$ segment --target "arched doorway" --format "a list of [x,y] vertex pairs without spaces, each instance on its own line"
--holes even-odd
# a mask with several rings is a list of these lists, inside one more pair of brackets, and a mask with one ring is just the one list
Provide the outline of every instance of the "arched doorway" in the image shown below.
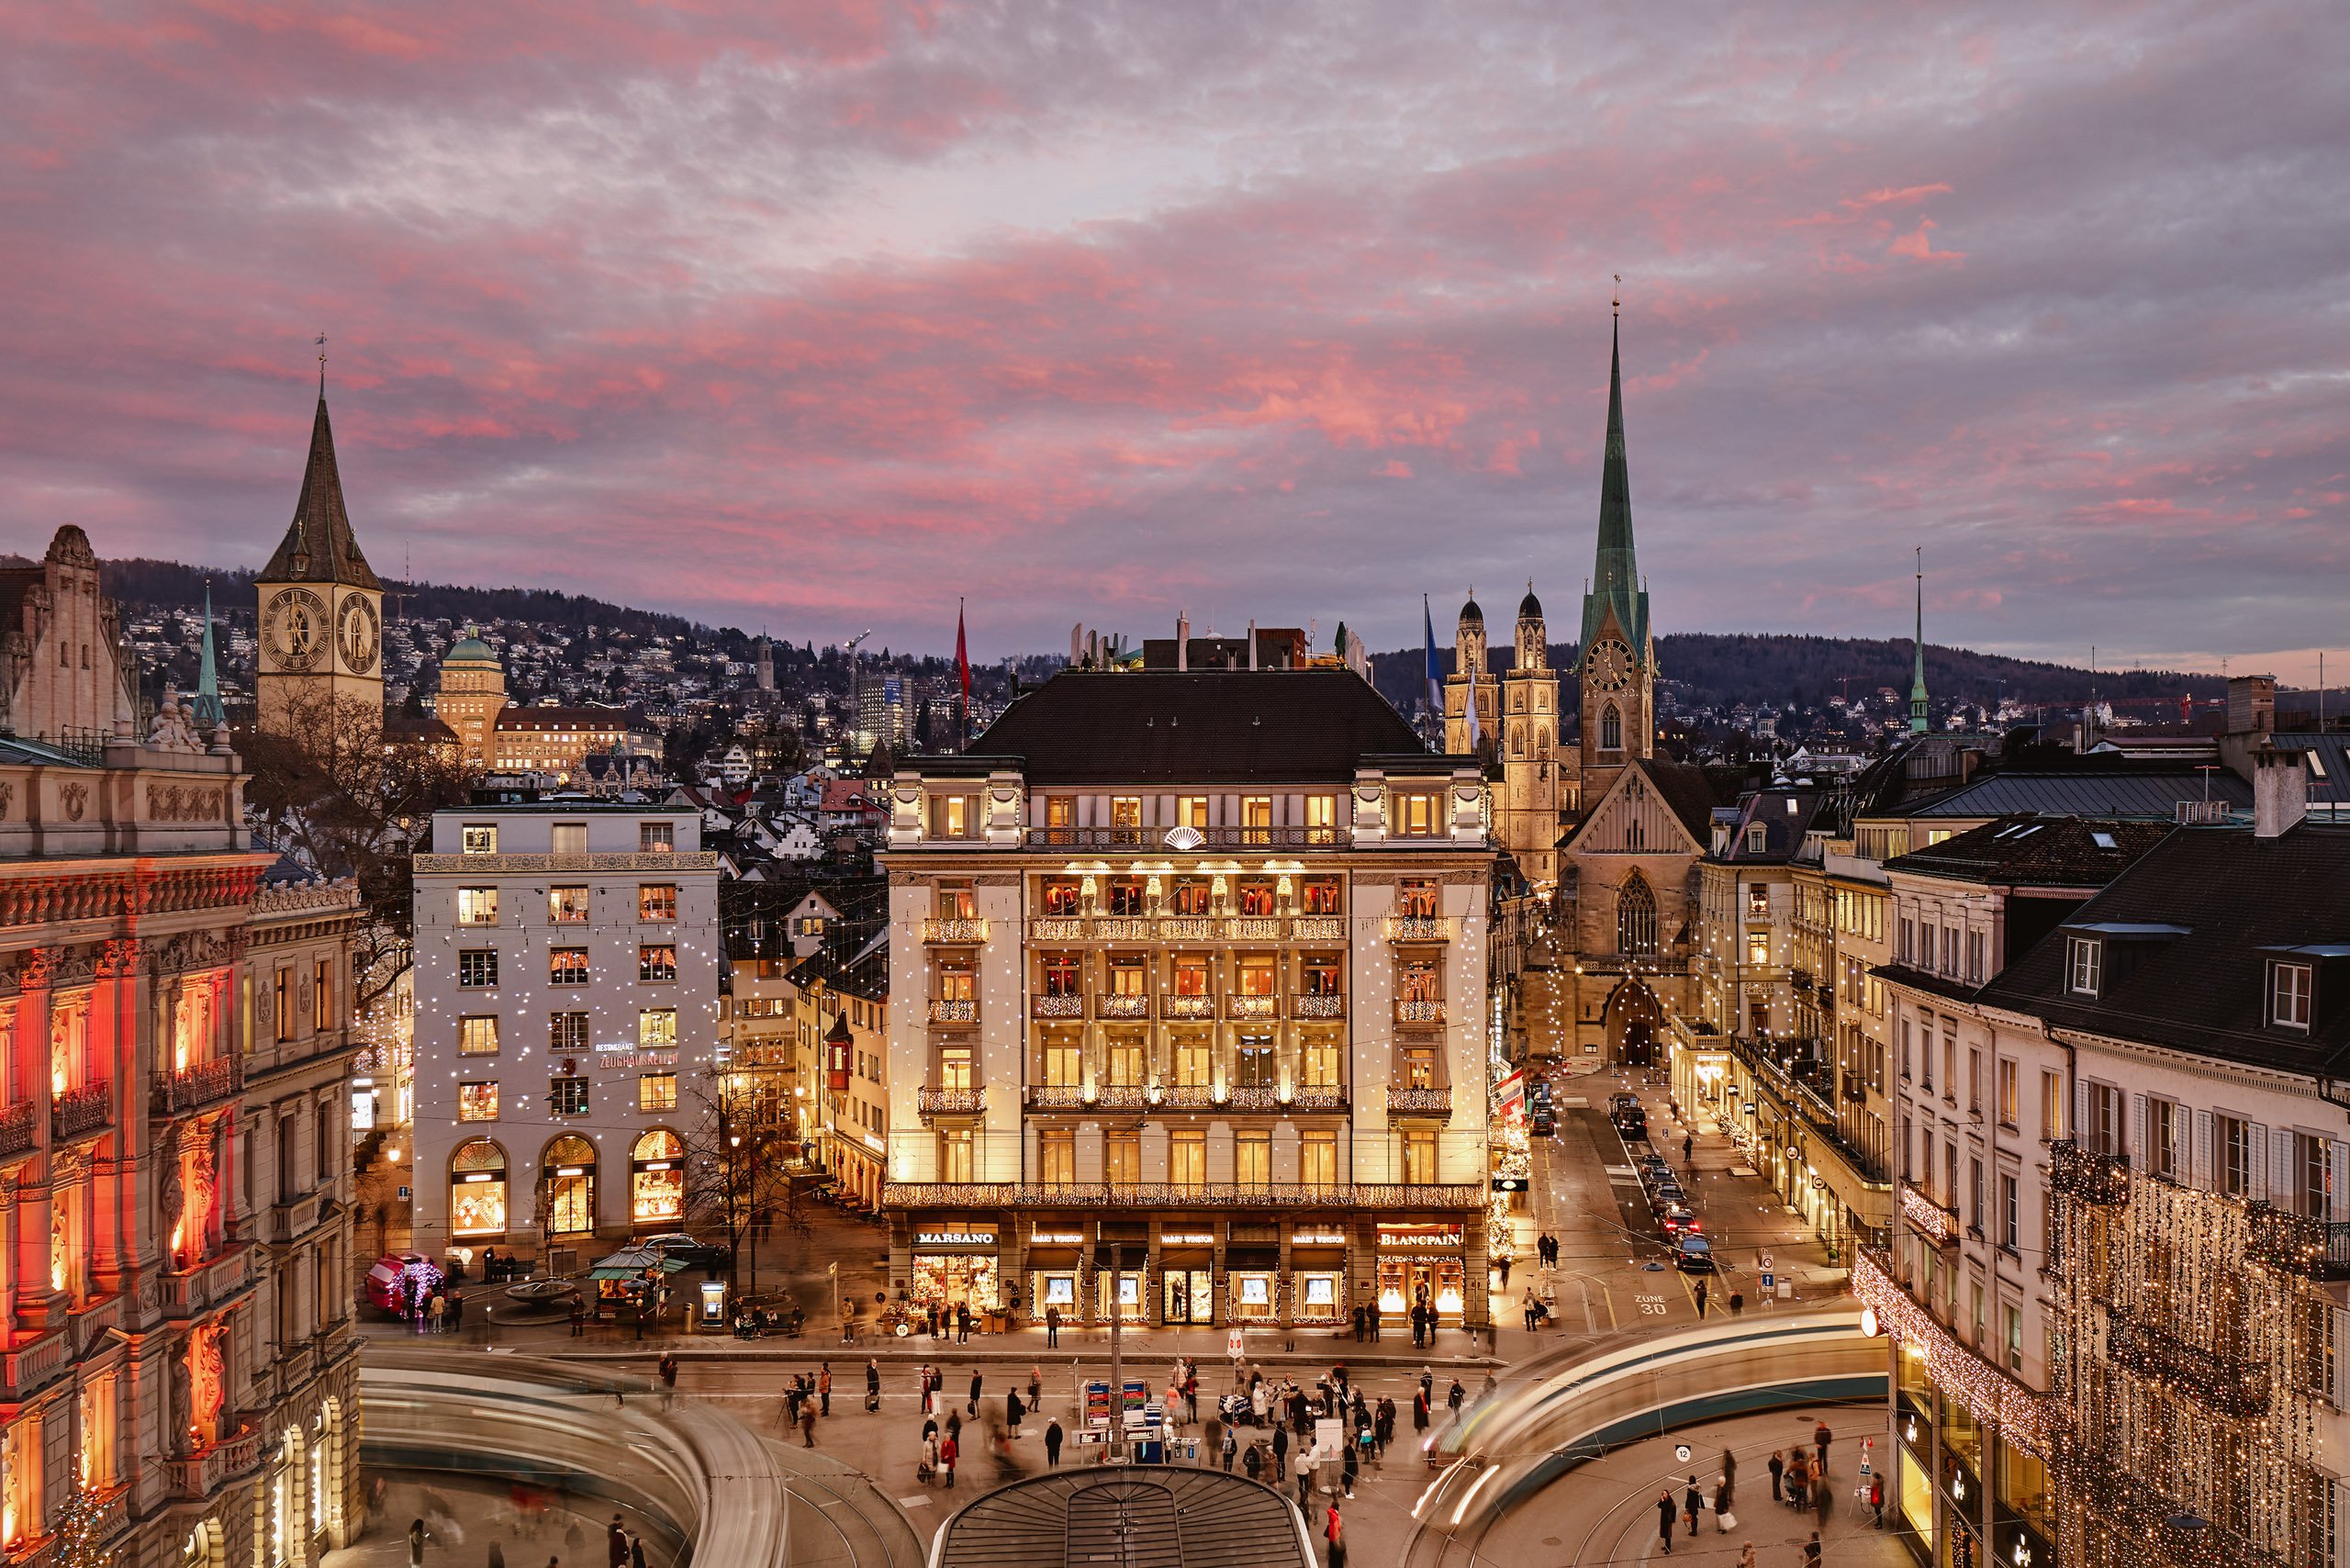
[[1633,977],[1621,980],[1608,997],[1603,1012],[1607,1059],[1613,1064],[1644,1068],[1653,1065],[1662,1046],[1664,1012],[1662,1002],[1644,982]]
[[631,1221],[636,1227],[674,1226],[683,1220],[686,1188],[684,1148],[677,1134],[658,1127],[643,1135],[632,1147],[631,1161]]
[[542,1180],[545,1188],[546,1227],[550,1236],[564,1237],[591,1234],[597,1229],[596,1176],[598,1157],[593,1143],[577,1134],[565,1134],[549,1141],[541,1159]]

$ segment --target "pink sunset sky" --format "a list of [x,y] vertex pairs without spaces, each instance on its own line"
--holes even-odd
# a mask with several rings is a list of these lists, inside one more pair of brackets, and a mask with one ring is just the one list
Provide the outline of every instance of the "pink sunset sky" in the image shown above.
[[1925,545],[1931,639],[2071,662],[2268,666],[2293,678],[2342,633],[2350,557],[2350,32],[2328,3],[1650,6],[746,1],[462,5],[207,1],[173,6],[16,6],[0,14],[0,547],[36,552],[57,524],[82,523],[102,552],[256,566],[291,515],[322,330],[346,486],[364,548],[386,575],[565,588],[821,643],[873,625],[876,643],[945,652],[967,595],[975,657],[1064,647],[1070,623],[1163,635],[1181,607],[1200,624],[1350,622],[1378,649],[1417,643],[1424,590],[1443,624],[1471,585],[1505,611],[1530,576],[1563,640],[1592,555],[1612,274],[1622,273],[1634,519],[1660,629],[1907,634],[1912,544]]

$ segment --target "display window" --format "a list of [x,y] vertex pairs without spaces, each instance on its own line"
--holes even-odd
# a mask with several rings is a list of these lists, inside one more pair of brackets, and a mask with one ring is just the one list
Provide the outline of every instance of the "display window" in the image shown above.
[[462,1145],[451,1158],[450,1230],[454,1237],[493,1237],[504,1235],[508,1227],[506,1159],[498,1145],[483,1138]]
[[1213,1271],[1203,1268],[1169,1268],[1162,1275],[1162,1318],[1166,1324],[1205,1325],[1213,1322]]
[[1270,1320],[1276,1316],[1275,1293],[1276,1275],[1270,1272],[1235,1271],[1230,1277],[1231,1315],[1235,1320]]
[[1066,1317],[1076,1310],[1078,1297],[1077,1274],[1071,1271],[1038,1272],[1033,1275],[1033,1294],[1039,1313],[1047,1307],[1058,1306]]
[[[1115,1277],[1118,1316],[1125,1322],[1140,1322],[1145,1320],[1143,1271],[1138,1268],[1119,1271]],[[1113,1284],[1112,1273],[1105,1270],[1096,1274],[1096,1320],[1106,1322],[1110,1318]]]
[[934,1302],[948,1307],[966,1303],[975,1313],[993,1309],[998,1304],[997,1260],[990,1256],[916,1253],[913,1258],[912,1295],[916,1304],[925,1305]]
[[683,1146],[676,1135],[665,1129],[656,1129],[639,1137],[632,1152],[631,1186],[631,1220],[637,1226],[677,1223],[683,1217],[686,1190]]
[[596,1227],[595,1184],[596,1155],[594,1146],[585,1137],[568,1136],[552,1140],[543,1156],[542,1166],[548,1194],[547,1223],[551,1234],[561,1236],[592,1233]]
[[1407,1315],[1414,1305],[1433,1305],[1442,1316],[1457,1321],[1465,1302],[1465,1269],[1460,1258],[1382,1255],[1379,1263],[1379,1304],[1382,1314]]
[[1296,1291],[1295,1317],[1300,1322],[1335,1322],[1343,1316],[1343,1273],[1336,1271],[1298,1271],[1293,1276]]

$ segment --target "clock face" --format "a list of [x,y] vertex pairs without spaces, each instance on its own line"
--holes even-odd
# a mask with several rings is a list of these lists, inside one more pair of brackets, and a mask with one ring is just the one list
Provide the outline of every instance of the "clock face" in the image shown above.
[[1595,689],[1607,691],[1622,690],[1628,683],[1632,673],[1630,651],[1619,641],[1609,637],[1595,644],[1586,661],[1586,678]]
[[264,613],[264,644],[280,668],[306,671],[318,664],[325,653],[329,614],[324,600],[310,588],[294,588],[282,590],[270,602]]
[[345,599],[341,607],[338,632],[339,648],[344,666],[352,673],[365,675],[374,668],[379,653],[380,633],[378,612],[371,600],[356,593]]

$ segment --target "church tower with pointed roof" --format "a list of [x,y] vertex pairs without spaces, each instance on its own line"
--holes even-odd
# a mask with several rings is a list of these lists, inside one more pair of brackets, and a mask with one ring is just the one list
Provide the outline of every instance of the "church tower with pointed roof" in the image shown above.
[[1649,623],[1649,599],[1639,575],[1632,528],[1621,381],[1620,321],[1611,334],[1611,363],[1598,534],[1594,576],[1584,597],[1576,668],[1581,705],[1580,794],[1585,802],[1595,801],[1628,762],[1653,756],[1654,649]]
[[348,714],[352,722],[380,724],[383,708],[381,583],[364,557],[351,525],[341,482],[322,379],[306,467],[292,521],[257,581],[259,629],[256,678],[257,720],[263,732],[303,738],[342,728],[330,717]]

